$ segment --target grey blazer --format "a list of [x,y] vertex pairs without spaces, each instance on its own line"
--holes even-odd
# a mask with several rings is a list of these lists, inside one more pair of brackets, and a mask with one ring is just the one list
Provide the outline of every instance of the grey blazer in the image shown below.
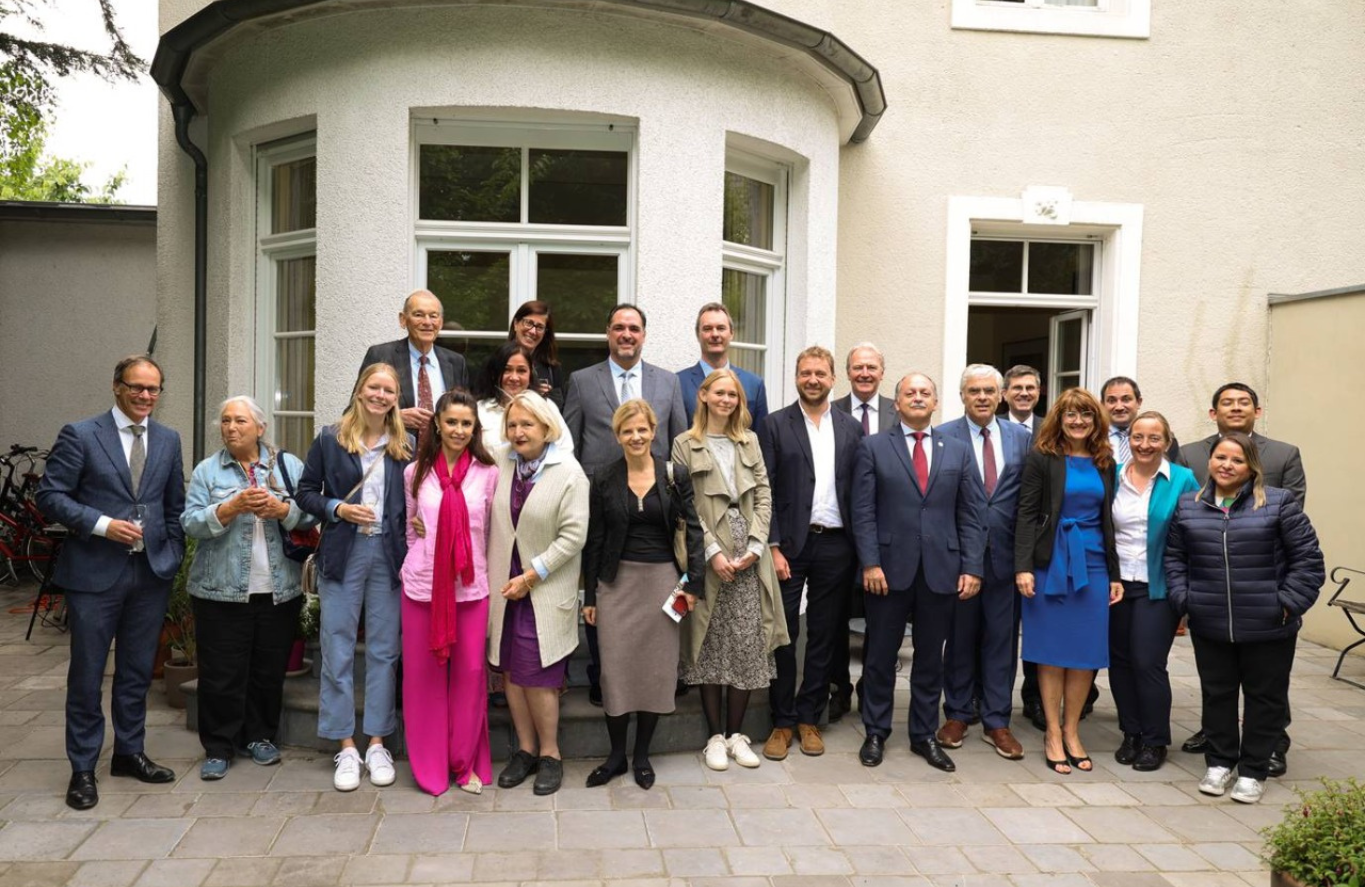
[[[621,449],[611,429],[612,416],[619,405],[619,393],[614,385],[609,363],[604,361],[571,374],[565,402],[564,417],[575,446],[575,455],[589,477],[597,470],[621,458]],[[653,408],[658,418],[658,427],[651,449],[656,458],[669,459],[671,442],[689,427],[677,378],[673,373],[642,361],[637,366],[641,371],[641,394]]]
[[[407,337],[399,340],[372,346],[368,349],[359,371],[374,363],[386,363],[396,368],[400,384],[400,409],[408,409],[416,406],[416,389],[412,375],[411,362]],[[461,355],[435,344],[432,351],[439,367],[446,391],[456,387],[469,388],[465,359]]]
[[[1298,447],[1268,438],[1253,431],[1251,438],[1257,447],[1263,470],[1263,479],[1266,486],[1287,489],[1301,507],[1306,507],[1306,478]],[[1208,482],[1208,463],[1212,450],[1220,439],[1219,433],[1204,439],[1183,445],[1180,451],[1180,460],[1192,470],[1201,487]]]
[[[871,429],[874,434],[888,429],[900,421],[894,402],[891,398],[878,395],[878,413],[879,425],[877,429]],[[854,415],[853,410],[854,397],[851,393],[833,401],[834,408],[853,416],[861,429],[861,413]]]

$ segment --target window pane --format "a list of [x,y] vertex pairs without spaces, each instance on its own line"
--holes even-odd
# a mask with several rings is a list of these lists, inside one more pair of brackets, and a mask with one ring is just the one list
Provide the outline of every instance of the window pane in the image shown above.
[[1058,340],[1057,371],[1059,375],[1066,373],[1079,373],[1081,367],[1082,353],[1082,341],[1083,321],[1078,319],[1061,322],[1058,326]]
[[520,222],[521,152],[519,148],[436,145],[422,145],[420,149],[419,174],[419,218],[445,221]]
[[314,339],[310,337],[276,339],[276,386],[274,409],[289,411],[312,411],[314,404]]
[[773,236],[775,189],[772,185],[727,171],[725,178],[723,240],[768,250],[773,249]]
[[[273,443],[277,446],[289,451],[301,459],[305,458],[314,436],[313,430],[314,420],[312,416],[277,416],[274,421],[273,436]],[[291,476],[291,480],[298,481]]]
[[533,223],[620,226],[627,225],[627,152],[536,149],[530,149],[529,221]]
[[565,379],[575,371],[588,367],[606,360],[608,356],[608,350],[604,339],[600,341],[582,341],[566,342],[562,340],[558,340],[558,352]]
[[427,262],[427,288],[442,301],[446,330],[471,330],[494,331],[505,330],[508,323],[510,254],[503,252],[429,251]]
[[277,165],[272,168],[271,233],[280,233],[316,227],[316,158],[311,157]]
[[618,255],[592,255],[539,252],[537,256],[537,293],[535,298],[549,302],[554,313],[556,333],[585,333],[600,334],[604,331],[608,311],[620,301],[618,289]]
[[768,278],[762,275],[731,269],[722,269],[722,301],[730,313],[733,321],[735,341],[761,345],[766,344],[766,295]]
[[1092,295],[1094,245],[1086,243],[1029,243],[1029,256],[1028,292],[1034,294]]
[[1015,293],[1022,292],[1024,243],[1015,241],[973,240],[971,246],[969,289],[974,292],[1000,292]]
[[764,350],[732,345],[729,355],[731,364],[760,376],[764,376],[764,360],[765,354]]
[[309,256],[296,259],[277,261],[275,331],[280,333],[315,330],[315,257]]

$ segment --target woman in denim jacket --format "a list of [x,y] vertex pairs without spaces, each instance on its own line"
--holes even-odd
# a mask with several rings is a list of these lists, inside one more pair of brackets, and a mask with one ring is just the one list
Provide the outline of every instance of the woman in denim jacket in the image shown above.
[[299,459],[266,444],[264,413],[251,397],[237,396],[220,405],[220,427],[224,448],[201,462],[193,472],[181,521],[187,535],[199,540],[188,578],[199,648],[198,730],[206,757],[199,774],[202,780],[222,779],[238,749],[244,749],[258,765],[273,765],[281,759],[273,742],[280,720],[286,666],[301,609],[300,564],[284,556],[282,534],[314,525],[317,520],[299,509],[290,492],[304,470]]

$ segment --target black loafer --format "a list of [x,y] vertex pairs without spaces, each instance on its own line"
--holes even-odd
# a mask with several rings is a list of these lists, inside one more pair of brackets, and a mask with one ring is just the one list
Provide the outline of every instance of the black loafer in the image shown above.
[[1287,772],[1287,758],[1285,752],[1277,749],[1270,754],[1268,765],[1267,773],[1269,777],[1283,777]]
[[524,750],[518,750],[510,759],[498,778],[498,787],[503,788],[513,788],[519,785],[532,774],[536,772],[538,763],[537,758]]
[[588,699],[591,704],[596,707],[603,707],[603,701],[602,692],[600,684],[594,684],[589,687]]
[[1040,702],[1026,704],[1023,709],[1023,714],[1025,718],[1029,720],[1033,727],[1041,733],[1046,733],[1046,720],[1044,711]]
[[1147,746],[1143,745],[1132,765],[1134,770],[1144,772],[1151,772],[1160,769],[1167,757],[1167,748],[1163,746]]
[[1087,695],[1087,698],[1082,710],[1081,719],[1084,719],[1093,712],[1095,704],[1098,700],[1100,695],[1097,687],[1092,681],[1092,685]]
[[142,752],[125,755],[116,754],[111,757],[110,775],[117,777],[131,777],[145,783],[159,784],[173,782],[176,774],[169,768],[159,765],[152,761]]
[[829,700],[828,717],[829,723],[836,723],[851,711],[852,688],[846,691],[836,691],[832,693]]
[[561,787],[563,775],[563,766],[561,760],[542,755],[537,762],[537,772],[533,787],[533,794],[542,796],[556,793]]
[[67,806],[77,810],[86,810],[95,807],[99,800],[95,774],[91,771],[77,771],[72,773],[65,799]]
[[1115,761],[1122,765],[1132,765],[1137,759],[1142,748],[1139,735],[1133,734],[1124,734],[1123,742],[1114,755]]
[[880,765],[883,761],[885,740],[882,736],[868,735],[861,747],[859,753],[859,760],[864,766],[873,767]]
[[1181,747],[1182,751],[1189,753],[1198,754],[1206,752],[1208,748],[1208,742],[1207,737],[1202,729],[1200,729],[1186,740]]
[[651,789],[655,782],[656,774],[650,765],[634,766],[633,773],[636,784],[641,788],[645,790]]
[[590,788],[604,786],[616,777],[624,774],[627,768],[626,763],[623,759],[617,766],[601,765],[592,770],[586,779],[586,787]]
[[930,739],[911,743],[910,748],[913,753],[922,757],[933,767],[945,772],[955,772],[955,764],[935,738]]

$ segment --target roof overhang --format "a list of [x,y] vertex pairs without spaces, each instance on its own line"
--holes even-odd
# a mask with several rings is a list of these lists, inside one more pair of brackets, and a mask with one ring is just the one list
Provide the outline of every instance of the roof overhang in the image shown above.
[[12,220],[58,222],[85,222],[143,224],[155,224],[157,211],[155,207],[126,205],[24,201],[0,201],[0,220]]
[[834,99],[850,143],[866,141],[887,107],[878,70],[832,33],[780,14],[746,0],[422,0],[418,4],[410,0],[215,0],[162,35],[151,68],[152,77],[173,106],[202,110],[207,73],[216,51],[226,40],[307,19],[348,12],[403,6],[490,6],[504,1],[507,6],[580,9],[638,16],[681,23],[723,37],[755,41],[811,74]]

